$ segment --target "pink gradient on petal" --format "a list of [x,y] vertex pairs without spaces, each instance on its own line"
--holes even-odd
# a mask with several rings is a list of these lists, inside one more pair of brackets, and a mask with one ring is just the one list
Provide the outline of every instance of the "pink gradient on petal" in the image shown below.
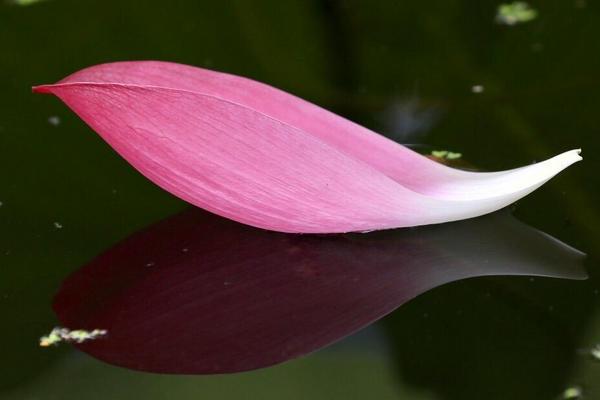
[[218,214],[251,225],[276,231],[314,233],[361,231],[438,223],[477,216],[502,208],[529,193],[569,165],[581,159],[576,151],[567,152],[548,161],[513,170],[494,173],[475,173],[456,170],[437,163],[371,131],[308,102],[269,86],[241,77],[173,63],[147,61],[105,64],[88,68],[73,74],[56,84],[36,87],[33,91],[57,95],[140,172],[164,189],[193,204]]

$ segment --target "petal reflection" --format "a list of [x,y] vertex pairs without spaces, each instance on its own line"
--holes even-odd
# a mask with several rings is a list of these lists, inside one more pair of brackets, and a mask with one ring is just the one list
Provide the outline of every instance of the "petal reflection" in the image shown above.
[[532,275],[584,280],[586,276],[582,266],[583,254],[556,240],[517,221],[504,212],[452,224],[375,233],[316,236],[288,234],[266,231],[239,224],[196,209],[192,209],[151,226],[115,246],[66,279],[55,298],[54,309],[64,326],[73,329],[107,329],[107,337],[75,345],[80,349],[106,362],[133,369],[165,373],[203,374],[236,372],[269,366],[309,353],[334,342],[382,317],[421,293],[448,282],[471,277],[491,275]]

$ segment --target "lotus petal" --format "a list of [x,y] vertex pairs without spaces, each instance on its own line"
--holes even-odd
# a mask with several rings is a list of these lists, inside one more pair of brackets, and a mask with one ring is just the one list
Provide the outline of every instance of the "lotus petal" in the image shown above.
[[111,364],[152,372],[198,374],[235,372],[265,367],[307,354],[334,342],[386,315],[416,296],[442,284],[471,277],[495,275],[532,275],[571,279],[586,279],[582,253],[516,220],[504,212],[453,224],[361,234],[315,236],[286,234],[266,231],[242,225],[193,208],[142,230],[108,250],[67,278],[54,298],[53,307],[61,323],[69,329],[106,330],[107,334],[97,339],[74,344],[80,349]]
[[264,84],[236,76],[173,63],[147,61],[103,64],[78,71],[54,85],[36,86],[33,91],[57,95],[142,174],[167,191],[195,205],[225,217],[254,226],[283,232],[326,233],[374,230],[439,223],[473,217],[497,210],[526,195],[568,166],[581,159],[579,150],[569,151],[543,162],[503,172],[481,173],[462,171],[442,165],[382,136],[308,102]]

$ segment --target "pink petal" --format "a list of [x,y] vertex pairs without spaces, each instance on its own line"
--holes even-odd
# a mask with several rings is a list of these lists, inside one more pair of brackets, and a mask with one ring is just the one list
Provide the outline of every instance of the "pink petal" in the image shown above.
[[53,85],[37,86],[33,91],[56,94],[141,173],[164,189],[197,206],[246,224],[277,231],[315,233],[361,231],[438,223],[477,216],[502,208],[534,190],[566,167],[579,160],[579,150],[570,151],[544,162],[513,170],[494,173],[475,173],[453,169],[437,163],[375,133],[303,100],[271,87],[245,78],[178,64],[148,61],[105,64],[84,69]]

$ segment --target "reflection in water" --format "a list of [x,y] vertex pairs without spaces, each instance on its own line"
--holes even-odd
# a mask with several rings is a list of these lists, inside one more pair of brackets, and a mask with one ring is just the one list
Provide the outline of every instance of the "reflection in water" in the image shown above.
[[71,329],[107,329],[107,337],[75,345],[80,349],[106,362],[138,370],[168,373],[224,373],[260,368],[298,357],[332,343],[383,316],[417,295],[448,282],[483,275],[534,275],[578,279],[587,277],[581,267],[582,254],[542,233],[520,223],[505,213],[444,225],[370,233],[320,236],[274,233],[238,224],[192,208],[136,234],[106,252],[65,280],[54,302],[54,309],[64,326]]
[[440,112],[435,107],[423,105],[418,97],[414,97],[409,99],[399,100],[391,104],[385,112],[383,116],[387,132],[386,136],[400,143],[407,144],[412,147],[414,143],[422,143],[425,135],[438,120]]

